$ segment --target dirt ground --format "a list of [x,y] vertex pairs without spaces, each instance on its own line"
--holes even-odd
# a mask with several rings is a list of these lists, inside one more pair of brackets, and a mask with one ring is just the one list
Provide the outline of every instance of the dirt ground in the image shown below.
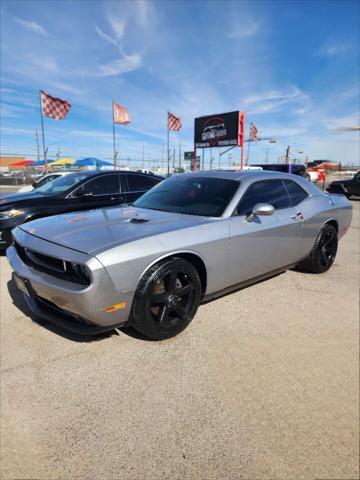
[[311,275],[290,271],[264,282],[201,306],[191,326],[177,338],[163,342],[148,342],[135,337],[130,330],[91,340],[72,336],[43,323],[33,321],[11,279],[11,271],[5,256],[0,257],[1,277],[1,479],[129,480],[240,479],[359,479],[359,202],[353,201],[354,217],[351,229],[341,242],[336,262],[326,275]]

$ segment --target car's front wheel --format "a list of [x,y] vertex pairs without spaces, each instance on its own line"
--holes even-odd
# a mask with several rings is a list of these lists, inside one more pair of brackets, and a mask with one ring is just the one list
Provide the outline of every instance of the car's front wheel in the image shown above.
[[317,238],[310,254],[303,262],[302,267],[306,270],[313,273],[323,273],[329,270],[335,260],[338,244],[338,238],[337,231],[334,226],[330,224],[325,224],[321,230]]
[[187,327],[195,315],[199,305],[201,296],[201,281],[197,269],[190,263],[182,258],[172,257],[156,264],[148,270],[138,285],[132,310],[131,323],[134,328],[150,339],[161,340],[175,336]]

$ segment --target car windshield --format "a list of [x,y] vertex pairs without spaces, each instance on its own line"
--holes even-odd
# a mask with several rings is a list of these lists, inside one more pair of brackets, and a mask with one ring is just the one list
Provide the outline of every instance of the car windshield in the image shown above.
[[137,207],[192,215],[217,217],[221,216],[235,193],[239,186],[239,182],[234,180],[195,176],[181,175],[171,177],[154,187],[138,199],[133,205]]
[[36,193],[40,193],[46,195],[57,195],[61,194],[65,192],[73,186],[74,186],[89,175],[85,172],[75,172],[77,173],[70,174],[55,178],[55,179],[51,180],[44,184],[36,188]]

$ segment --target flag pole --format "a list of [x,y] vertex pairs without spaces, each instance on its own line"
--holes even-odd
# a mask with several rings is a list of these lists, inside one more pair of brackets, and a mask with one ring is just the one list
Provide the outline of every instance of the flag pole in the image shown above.
[[112,107],[113,125],[113,157],[114,167],[115,171],[117,169],[116,160],[116,152],[115,135],[115,130],[114,113],[114,102],[112,102]]
[[169,140],[169,111],[167,111],[167,171],[168,177],[170,174],[170,157]]
[[40,111],[41,117],[42,136],[43,150],[44,159],[45,163],[45,171],[46,175],[48,173],[48,169],[47,154],[45,146],[45,142],[44,125],[42,107],[41,94],[41,90],[39,90]]

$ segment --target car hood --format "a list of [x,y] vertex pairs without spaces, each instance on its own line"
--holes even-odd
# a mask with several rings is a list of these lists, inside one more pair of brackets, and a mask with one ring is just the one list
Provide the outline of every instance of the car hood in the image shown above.
[[0,210],[6,210],[13,207],[20,207],[24,205],[29,206],[32,201],[36,201],[41,198],[45,198],[45,196],[41,194],[34,191],[29,191],[31,192],[15,193],[6,194],[0,196]]
[[164,233],[173,230],[182,229],[209,222],[210,218],[202,217],[124,206],[91,210],[64,214],[43,218],[21,225],[21,229],[33,235],[48,241],[88,254],[94,255],[110,248],[141,238]]

